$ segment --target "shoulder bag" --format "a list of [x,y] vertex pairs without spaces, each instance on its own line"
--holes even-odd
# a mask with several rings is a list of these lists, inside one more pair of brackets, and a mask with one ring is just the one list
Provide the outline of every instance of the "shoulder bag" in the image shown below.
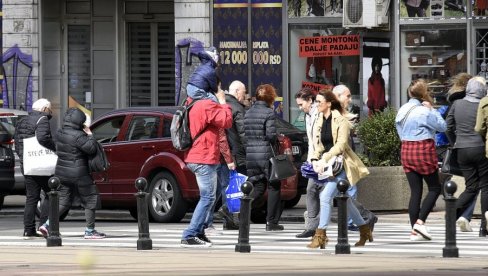
[[450,147],[446,150],[445,154],[441,169],[441,172],[453,175],[462,176],[462,172],[457,161],[457,150]]
[[272,145],[270,145],[273,155],[269,160],[270,161],[269,176],[268,178],[270,182],[283,180],[289,177],[296,175],[296,169],[293,163],[290,159],[286,154],[275,155],[275,153]]
[[[54,174],[55,169],[58,157],[56,153],[40,145],[37,139],[35,132],[33,137],[23,139],[23,167],[24,175],[43,176],[49,176]],[[36,122],[38,123],[44,117],[42,117]]]

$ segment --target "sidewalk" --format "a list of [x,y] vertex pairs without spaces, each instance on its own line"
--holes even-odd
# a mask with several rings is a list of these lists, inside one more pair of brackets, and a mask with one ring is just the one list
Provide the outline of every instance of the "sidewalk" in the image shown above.
[[214,251],[206,249],[161,249],[145,251],[138,251],[134,249],[97,248],[96,251],[88,248],[76,248],[64,246],[60,248],[39,248],[35,247],[27,248],[3,247],[0,254],[0,275],[7,275],[159,275],[311,275],[453,275],[487,275],[486,260],[481,258],[438,258],[410,257],[390,255],[363,255],[359,254],[345,255],[337,255],[315,252],[308,255],[278,254],[244,253]]

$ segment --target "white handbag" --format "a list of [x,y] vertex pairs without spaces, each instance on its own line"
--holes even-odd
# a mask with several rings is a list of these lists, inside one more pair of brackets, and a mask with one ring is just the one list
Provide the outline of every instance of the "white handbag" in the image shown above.
[[55,169],[58,157],[56,153],[40,145],[37,139],[36,134],[32,137],[23,139],[23,165],[24,175],[43,176],[49,176],[54,174]]

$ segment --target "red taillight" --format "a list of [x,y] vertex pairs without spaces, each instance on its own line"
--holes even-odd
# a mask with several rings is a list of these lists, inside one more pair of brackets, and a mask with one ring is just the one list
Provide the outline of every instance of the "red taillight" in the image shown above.
[[283,135],[281,135],[279,136],[280,148],[280,153],[282,154],[286,154],[290,156],[292,156],[292,145],[291,140],[287,137]]
[[11,140],[1,143],[2,144],[9,145],[13,145],[14,143],[14,139],[9,139]]

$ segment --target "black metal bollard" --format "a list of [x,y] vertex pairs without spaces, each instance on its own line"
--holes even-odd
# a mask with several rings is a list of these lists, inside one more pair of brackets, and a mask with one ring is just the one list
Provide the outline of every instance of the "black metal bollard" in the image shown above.
[[336,196],[338,207],[338,243],[336,244],[335,251],[336,254],[349,254],[351,253],[350,249],[350,245],[348,244],[347,215],[347,201],[349,197],[346,193],[350,185],[347,180],[340,180],[337,184],[337,189],[339,190],[339,194],[340,195]]
[[51,190],[49,193],[49,216],[48,214],[49,222],[49,234],[46,240],[47,244],[47,247],[62,246],[62,240],[60,236],[59,229],[59,201],[58,188],[60,184],[60,181],[58,177],[52,176],[48,181],[48,185]]
[[138,191],[135,195],[137,199],[137,209],[138,223],[139,237],[137,241],[137,250],[152,250],[152,240],[150,239],[149,226],[148,211],[148,207],[146,198],[148,194],[144,191],[147,185],[147,181],[144,177],[140,177],[135,180],[135,186]]
[[241,189],[243,193],[243,197],[241,199],[240,209],[239,228],[238,244],[236,244],[235,248],[235,252],[248,253],[251,251],[251,247],[249,243],[250,222],[251,204],[252,199],[249,195],[253,189],[253,186],[251,182],[246,181],[246,182],[242,184]]
[[457,199],[452,195],[456,192],[457,188],[456,183],[452,181],[448,181],[445,185],[446,198],[444,198],[446,207],[445,219],[446,223],[445,246],[443,249],[443,257],[459,257],[459,253],[458,249],[456,245],[456,203]]

